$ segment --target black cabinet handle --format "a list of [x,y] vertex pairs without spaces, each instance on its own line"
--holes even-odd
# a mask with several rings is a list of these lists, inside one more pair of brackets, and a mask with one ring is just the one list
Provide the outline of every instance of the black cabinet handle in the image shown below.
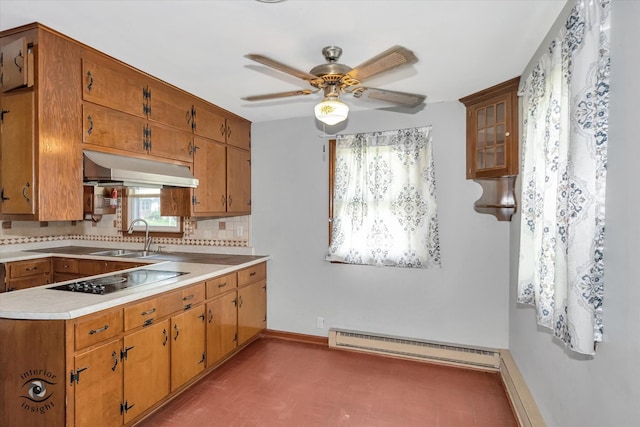
[[89,91],[91,91],[93,86],[94,81],[93,76],[90,70],[88,71],[87,72],[87,76],[88,80],[87,89]]
[[106,331],[109,327],[109,325],[105,325],[104,327],[94,330],[93,329],[89,331],[89,334],[92,335]]

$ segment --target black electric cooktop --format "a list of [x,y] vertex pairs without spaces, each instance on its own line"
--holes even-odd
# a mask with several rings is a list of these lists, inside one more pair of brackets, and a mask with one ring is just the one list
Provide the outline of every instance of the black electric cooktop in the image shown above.
[[112,275],[103,277],[77,281],[49,288],[50,289],[77,292],[103,295],[138,286],[145,285],[180,276],[189,273],[185,272],[168,271],[147,269],[134,270],[134,271],[119,273]]

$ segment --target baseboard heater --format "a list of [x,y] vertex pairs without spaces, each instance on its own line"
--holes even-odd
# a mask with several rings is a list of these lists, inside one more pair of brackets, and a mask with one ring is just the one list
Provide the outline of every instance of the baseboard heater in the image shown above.
[[408,338],[404,338],[370,333],[337,329],[329,329],[329,348],[346,349],[396,357],[427,361],[458,366],[496,371],[500,370],[500,353],[496,350],[434,342]]

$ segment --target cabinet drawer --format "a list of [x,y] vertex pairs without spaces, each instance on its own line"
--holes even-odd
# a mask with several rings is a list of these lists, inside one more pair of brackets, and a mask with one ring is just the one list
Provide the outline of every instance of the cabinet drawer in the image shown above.
[[76,323],[75,328],[75,349],[79,350],[102,341],[118,335],[123,331],[123,314],[122,309],[114,309],[95,315],[88,316],[84,318],[80,318]]
[[155,298],[124,308],[124,327],[125,331],[141,326],[147,326],[152,324],[159,314],[158,305],[158,300]]
[[227,291],[237,288],[237,278],[236,273],[232,273],[224,276],[219,277],[205,281],[206,291],[206,295],[207,299],[211,298],[217,295],[219,295]]
[[238,279],[238,287],[243,286],[247,284],[255,282],[266,278],[266,263],[262,263],[246,268],[237,272]]
[[44,259],[39,259],[33,260],[12,262],[7,264],[8,268],[7,278],[12,279],[35,275],[45,275],[51,273],[51,260],[48,258]]
[[84,276],[91,276],[107,272],[107,261],[82,259],[83,260],[78,260],[78,272]]
[[158,317],[165,316],[177,312],[187,310],[198,303],[204,301],[205,297],[205,282],[190,286],[182,290],[174,291],[160,297],[158,303],[159,312]]
[[51,283],[51,275],[47,273],[45,274],[39,274],[30,276],[26,276],[18,279],[14,279],[7,281],[6,285],[6,290],[9,291],[24,289],[49,284]]
[[55,273],[75,273],[75,274],[79,273],[79,263],[77,259],[67,258],[53,258],[53,268]]

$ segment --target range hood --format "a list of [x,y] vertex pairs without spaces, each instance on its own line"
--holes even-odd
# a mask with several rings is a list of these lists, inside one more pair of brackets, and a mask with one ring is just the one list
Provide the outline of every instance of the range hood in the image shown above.
[[108,183],[131,187],[184,187],[197,188],[199,181],[193,175],[188,167],[179,165],[161,162],[99,152],[84,150],[84,183]]

